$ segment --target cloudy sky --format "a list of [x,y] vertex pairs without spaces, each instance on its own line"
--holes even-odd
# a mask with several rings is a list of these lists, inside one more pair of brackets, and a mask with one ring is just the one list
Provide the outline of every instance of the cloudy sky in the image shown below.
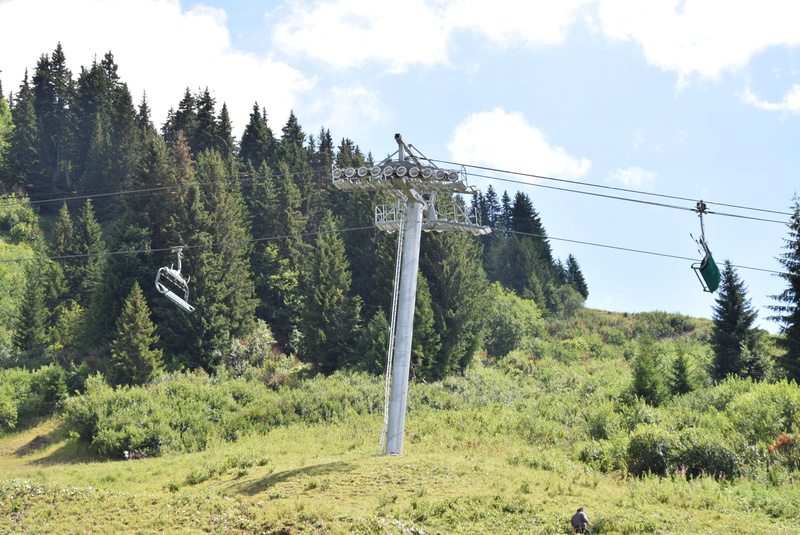
[[111,50],[137,102],[145,92],[158,126],[187,89],[209,88],[218,101],[228,105],[239,138],[255,102],[266,108],[271,128],[278,134],[292,109],[308,135],[328,128],[337,142],[346,136],[379,159],[396,151],[395,132],[430,158],[468,165],[471,182],[484,190],[490,183],[499,192],[526,191],[539,213],[558,257],[575,254],[589,285],[588,307],[631,312],[658,310],[711,318],[715,296],[703,292],[690,266],[698,254],[699,217],[690,210],[702,198],[714,213],[704,217],[706,237],[719,264],[729,258],[745,282],[763,328],[776,331],[767,308],[786,283],[769,271],[777,271],[800,169],[800,31],[800,3],[793,0],[492,0],[295,0],[281,1],[75,0],[0,0],[0,77],[5,95],[17,89],[26,71],[61,42],[73,74]]

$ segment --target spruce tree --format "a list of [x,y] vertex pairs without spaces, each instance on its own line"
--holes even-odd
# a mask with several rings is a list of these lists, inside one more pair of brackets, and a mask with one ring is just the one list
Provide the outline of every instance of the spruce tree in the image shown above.
[[789,237],[785,239],[785,251],[778,260],[786,270],[781,276],[787,283],[787,288],[781,293],[771,297],[780,304],[770,307],[777,314],[769,319],[779,322],[781,336],[778,340],[778,345],[786,351],[779,359],[778,363],[786,371],[788,378],[800,384],[800,200],[796,195],[793,200],[792,214],[789,224]]
[[87,306],[91,297],[99,284],[102,274],[102,265],[104,258],[101,254],[105,252],[105,245],[102,235],[102,229],[94,214],[93,205],[88,199],[81,208],[74,226],[74,248],[75,254],[80,255],[76,260],[77,275],[76,286],[76,301],[83,306]]
[[46,331],[48,316],[45,299],[46,293],[46,278],[47,270],[39,261],[34,261],[25,266],[25,289],[17,313],[17,320],[13,343],[16,348],[27,353],[31,357],[37,356],[43,351],[47,344]]
[[695,390],[699,385],[699,380],[691,358],[685,351],[680,350],[672,362],[670,372],[667,378],[667,385],[672,395],[683,395]]
[[22,187],[28,194],[40,192],[46,175],[44,163],[41,158],[44,151],[41,141],[39,124],[34,105],[34,95],[28,80],[27,70],[24,79],[16,96],[12,110],[13,126],[9,142],[6,165],[6,187]]
[[419,272],[418,276],[414,318],[411,353],[411,373],[418,378],[431,381],[436,379],[436,360],[441,348],[441,338],[436,329],[432,299],[429,285],[423,274]]
[[13,127],[13,122],[10,105],[3,95],[2,83],[0,81],[0,184],[5,180],[5,170],[7,158],[7,152],[10,141],[11,131]]
[[308,246],[304,241],[302,235],[306,227],[306,217],[301,208],[301,199],[300,192],[292,177],[292,173],[286,163],[280,163],[280,177],[276,191],[278,202],[277,213],[269,215],[275,218],[276,226],[276,235],[281,237],[279,244],[282,256],[289,260],[291,268],[300,271],[308,252]]
[[216,101],[211,95],[207,86],[204,91],[196,96],[196,107],[197,109],[195,122],[194,137],[188,141],[195,154],[213,148],[219,150],[216,141],[219,126],[217,122],[215,107]]
[[488,284],[481,263],[481,246],[473,236],[461,233],[450,232],[438,234],[424,234],[421,248],[420,267],[429,285],[436,327],[441,337],[441,349],[435,357],[432,369],[432,378],[437,380],[464,369],[471,360],[481,338],[481,332],[485,323],[487,304],[486,293]]
[[351,363],[355,369],[362,370],[375,375],[381,375],[385,373],[389,334],[389,322],[383,310],[377,310],[360,334],[356,345]]
[[176,139],[178,132],[182,132],[187,139],[195,157],[198,153],[192,144],[195,140],[195,136],[197,129],[197,100],[187,86],[183,97],[178,106],[177,112],[174,112],[163,128],[165,140],[170,143]]
[[160,338],[155,333],[156,328],[150,318],[150,311],[139,284],[135,282],[130,293],[125,301],[122,311],[117,321],[117,329],[115,337],[111,344],[111,354],[110,369],[113,380],[118,384],[133,385],[140,385],[153,379],[163,367],[161,349],[154,347]]
[[73,127],[72,110],[72,103],[74,99],[74,84],[71,71],[66,67],[66,59],[60,42],[51,56],[41,55],[32,81],[36,114],[41,127],[40,136],[42,151],[40,157],[46,168],[50,179],[36,185],[34,193],[43,193],[60,189],[66,186],[65,178],[69,163],[70,146],[72,138],[71,133]]
[[256,102],[251,113],[249,121],[242,135],[240,146],[239,157],[243,166],[251,165],[253,169],[258,169],[263,163],[273,167],[275,163],[275,158],[276,142],[273,134],[267,123],[266,111],[262,111]]
[[[184,254],[184,278],[191,277],[191,301],[197,312],[178,316],[189,323],[185,328],[175,329],[169,342],[172,354],[181,356],[183,364],[192,368],[201,367],[210,371],[219,364],[220,350],[224,351],[233,339],[249,334],[254,328],[256,303],[249,259],[250,236],[247,231],[244,204],[238,184],[218,179],[231,174],[217,150],[208,150],[198,155],[196,167],[198,186],[189,187],[185,217],[176,231],[180,242],[190,247]],[[167,333],[163,332],[162,340],[167,343]]]
[[579,265],[574,256],[570,254],[567,259],[564,269],[566,277],[566,283],[573,287],[584,299],[588,298],[589,293],[587,285]]
[[214,146],[219,152],[224,161],[230,165],[235,155],[236,145],[235,139],[232,133],[233,129],[229,112],[226,103],[223,103],[216,126]]
[[305,147],[306,136],[292,111],[282,130],[282,136],[277,148],[278,166],[283,176],[293,181],[299,193],[300,207],[303,214],[307,216],[312,195],[312,174],[310,150]]
[[659,406],[667,399],[667,387],[655,345],[652,339],[640,337],[633,366],[633,381],[631,387],[632,394],[642,399],[652,406]]
[[336,223],[330,211],[323,220],[312,255],[308,262],[303,276],[304,300],[301,329],[304,336],[304,344],[303,355],[305,360],[313,364],[319,372],[329,374],[349,364],[359,325],[361,304],[360,299],[351,295],[351,277],[343,243],[337,232]]
[[746,364],[743,360],[743,352],[748,349],[752,350],[754,341],[753,326],[757,314],[746,295],[746,288],[733,267],[730,261],[726,260],[723,268],[720,288],[714,309],[711,344],[714,354],[712,366],[712,377],[718,381],[722,381],[729,375],[745,376]]

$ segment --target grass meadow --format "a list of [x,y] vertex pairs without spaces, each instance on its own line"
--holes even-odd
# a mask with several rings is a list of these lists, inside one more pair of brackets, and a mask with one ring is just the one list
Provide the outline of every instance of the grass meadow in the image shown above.
[[[625,468],[631,427],[658,425],[667,430],[683,428],[685,421],[702,421],[690,408],[711,397],[718,408],[707,419],[723,427],[731,417],[718,399],[725,398],[728,406],[742,399],[756,400],[763,395],[757,386],[737,383],[715,395],[709,390],[695,401],[656,409],[639,405],[625,409],[619,395],[630,378],[629,366],[623,360],[569,363],[551,361],[525,365],[529,368],[475,365],[465,376],[429,385],[411,385],[402,456],[381,456],[378,442],[383,422],[382,410],[351,410],[360,400],[341,401],[346,380],[380,401],[383,393],[383,379],[362,375],[323,379],[313,386],[315,402],[325,406],[327,417],[291,418],[232,436],[228,431],[208,434],[201,448],[162,447],[157,453],[140,460],[125,460],[115,454],[99,455],[97,447],[73,429],[66,409],[22,429],[0,435],[0,534],[149,534],[153,533],[296,534],[570,534],[569,518],[578,506],[584,506],[598,534],[755,534],[800,533],[800,487],[793,467],[769,456],[763,445],[764,459],[736,457],[748,466],[736,477],[710,472],[689,473],[672,465],[662,474],[633,475]],[[133,437],[104,429],[100,419],[96,436]],[[131,389],[114,392],[115,404],[124,396],[142,392]],[[278,396],[300,395],[287,390]],[[298,411],[286,405],[287,414]]]

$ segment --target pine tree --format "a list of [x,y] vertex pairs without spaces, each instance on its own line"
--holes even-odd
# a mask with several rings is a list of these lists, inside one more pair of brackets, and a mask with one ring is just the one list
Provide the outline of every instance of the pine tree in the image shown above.
[[663,371],[661,367],[653,340],[642,336],[639,341],[633,367],[633,380],[631,388],[632,394],[642,399],[652,406],[659,406],[667,399],[667,390]]
[[250,164],[254,169],[258,169],[262,164],[266,164],[271,167],[274,166],[275,160],[276,141],[272,132],[267,123],[266,111],[262,112],[256,102],[251,113],[249,122],[244,131],[241,139],[239,157],[244,166]]
[[231,120],[227,106],[224,101],[216,125],[214,148],[219,151],[221,156],[225,162],[229,164],[234,157],[236,146],[235,139],[232,133],[233,130]]
[[41,126],[40,133],[43,151],[40,156],[50,176],[46,183],[37,184],[34,193],[43,193],[60,189],[66,186],[65,177],[69,162],[70,145],[73,122],[71,106],[74,99],[74,84],[71,71],[66,67],[66,59],[60,42],[50,57],[46,55],[41,56],[32,80],[36,114]]
[[13,342],[15,347],[33,357],[44,350],[47,344],[46,334],[47,320],[48,316],[45,303],[46,283],[46,270],[40,263],[35,261],[26,266],[25,270],[26,280],[24,293],[17,312],[17,319]]
[[699,380],[691,359],[684,350],[680,350],[672,362],[670,373],[667,379],[667,385],[672,395],[682,395],[693,391],[699,387]]
[[216,141],[219,126],[217,122],[215,107],[216,101],[211,95],[209,89],[207,88],[196,96],[196,113],[194,135],[188,142],[196,154],[209,149],[218,149]]
[[[184,278],[191,277],[192,304],[197,308],[195,314],[180,314],[181,321],[188,321],[187,329],[175,329],[169,341],[170,352],[181,357],[184,365],[212,370],[219,362],[220,350],[224,351],[233,339],[249,334],[254,328],[256,303],[249,259],[249,234],[246,229],[244,205],[238,185],[218,180],[222,176],[227,176],[231,173],[216,150],[209,150],[198,155],[196,166],[197,180],[202,185],[190,187],[185,218],[176,229],[181,243],[192,247],[184,252]],[[162,339],[167,344],[167,333],[163,332]]]
[[584,299],[588,298],[589,293],[587,285],[577,261],[571,253],[567,259],[564,269],[566,277],[566,283],[573,287]]
[[487,281],[481,263],[481,250],[479,242],[470,235],[459,233],[424,234],[420,258],[420,268],[428,281],[437,330],[441,337],[442,348],[435,357],[432,369],[432,379],[441,379],[452,373],[463,370],[471,360],[481,338],[481,332],[485,323],[487,303],[486,297]]
[[730,262],[725,260],[720,287],[714,308],[712,333],[710,342],[714,353],[714,357],[712,365],[712,377],[718,381],[722,381],[729,375],[744,376],[747,365],[743,359],[743,351],[752,350],[754,341],[753,326],[757,314],[746,295],[746,288]]
[[305,298],[302,319],[301,330],[304,335],[304,358],[315,365],[316,369],[322,373],[329,374],[349,364],[360,319],[361,301],[356,297],[350,296],[351,278],[343,242],[336,232],[336,222],[329,212],[323,220],[313,253],[304,271],[303,284]]
[[792,215],[789,225],[789,237],[785,239],[785,251],[779,259],[786,272],[780,276],[787,281],[788,287],[781,293],[771,297],[780,304],[770,307],[777,314],[769,319],[779,322],[782,337],[778,339],[779,346],[786,351],[779,359],[778,363],[787,372],[788,378],[800,384],[800,200],[796,195],[793,200]]
[[355,369],[362,370],[372,374],[379,375],[385,373],[389,334],[389,322],[383,310],[378,310],[372,317],[360,334],[356,345],[351,363]]
[[188,141],[193,153],[197,156],[197,152],[192,143],[195,139],[195,135],[197,130],[197,102],[196,98],[187,86],[183,97],[178,106],[177,112],[172,113],[171,118],[165,124],[163,128],[164,138],[167,143],[170,143],[176,139],[178,132],[182,132]]
[[34,105],[34,95],[28,80],[27,70],[24,79],[17,94],[12,110],[13,126],[9,143],[6,165],[6,177],[5,181],[7,186],[24,188],[29,193],[42,190],[41,184],[45,181],[45,166],[42,160],[43,147],[40,141],[40,128]]
[[436,380],[436,360],[441,348],[441,337],[436,330],[432,299],[429,285],[423,274],[419,272],[418,276],[411,351],[411,373],[424,380]]
[[13,127],[13,122],[10,105],[3,95],[2,83],[0,81],[0,182],[5,181],[6,174],[5,170],[7,158],[7,152],[10,142],[11,131]]
[[156,328],[150,318],[150,311],[139,284],[135,282],[129,295],[125,301],[122,311],[117,321],[117,329],[116,336],[111,344],[111,352],[110,371],[116,384],[139,385],[152,380],[163,367],[161,350],[154,347],[160,338],[155,333]]
[[80,209],[73,233],[75,254],[80,255],[76,260],[76,301],[83,306],[87,306],[91,297],[99,284],[102,274],[103,256],[100,255],[105,251],[105,245],[102,235],[102,229],[95,216],[92,204],[88,199]]

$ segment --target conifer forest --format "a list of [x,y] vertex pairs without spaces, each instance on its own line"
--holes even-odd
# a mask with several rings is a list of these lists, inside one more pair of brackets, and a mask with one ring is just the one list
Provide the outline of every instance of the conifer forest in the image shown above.
[[[151,117],[145,95],[135,104],[111,52],[74,74],[67,67],[61,44],[50,54],[43,54],[21,84],[0,101],[1,181],[6,200],[2,208],[8,260],[31,257],[38,260],[4,263],[5,299],[0,326],[2,341],[10,359],[24,366],[52,362],[105,374],[119,384],[143,384],[160,370],[203,369],[210,372],[220,365],[232,341],[249,336],[260,321],[274,334],[276,349],[306,362],[314,372],[329,374],[343,367],[380,371],[386,353],[373,339],[387,324],[394,280],[396,236],[375,230],[372,207],[387,200],[382,192],[345,193],[331,187],[331,165],[355,166],[376,162],[348,137],[335,142],[328,130],[307,134],[293,113],[282,127],[270,124],[263,108],[256,102],[240,140],[234,136],[225,103],[218,103],[207,90],[186,90],[165,118]],[[482,341],[489,286],[493,281],[551,313],[580,306],[589,291],[576,258],[554,259],[543,225],[528,195],[487,189],[468,206],[496,231],[482,238],[432,233],[423,237],[414,339],[413,375],[432,381],[463,370]],[[196,312],[187,314],[157,292],[152,281],[160,267],[176,265],[175,247],[182,247],[181,274],[188,281],[189,299]]]

